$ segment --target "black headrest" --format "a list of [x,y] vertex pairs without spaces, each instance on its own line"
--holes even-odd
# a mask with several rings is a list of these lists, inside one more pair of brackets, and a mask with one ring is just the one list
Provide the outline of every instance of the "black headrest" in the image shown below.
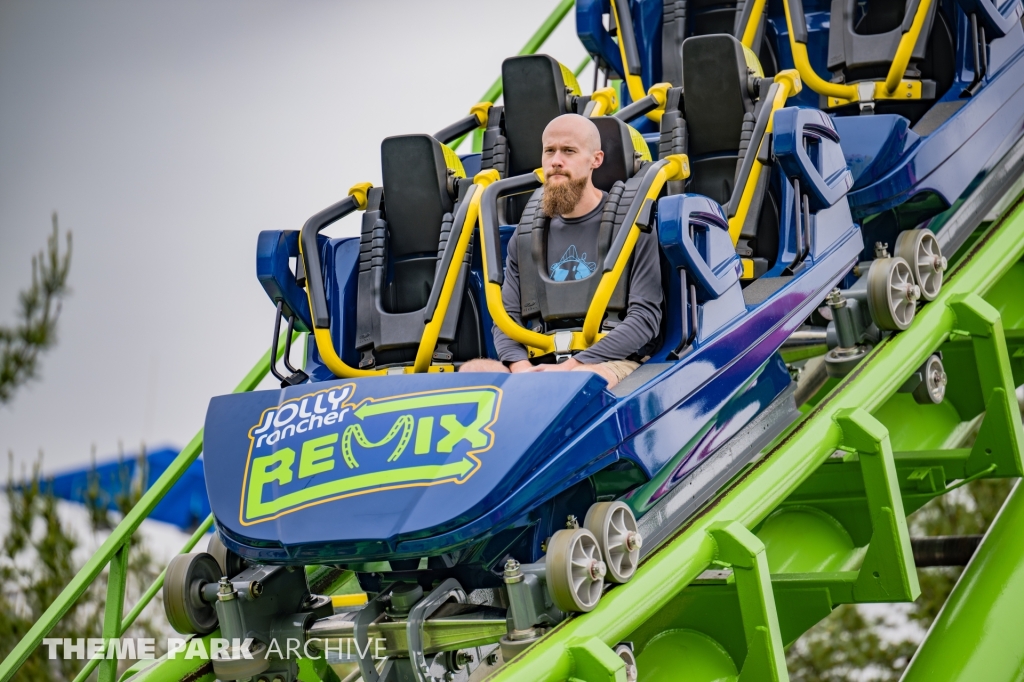
[[453,212],[453,202],[447,190],[447,168],[441,144],[430,135],[406,135],[386,138],[381,145],[382,172],[385,206],[389,235],[389,248],[395,257],[419,253],[437,253],[443,214]]
[[552,119],[566,113],[566,87],[559,62],[547,55],[531,55],[509,58],[502,63],[502,71],[505,128],[509,151],[508,176],[520,175],[541,167],[543,130]]
[[734,2],[723,2],[719,0],[691,0],[687,5],[687,12],[690,16],[690,34],[695,35],[728,34],[734,34],[737,18],[737,14],[742,12],[742,3]]
[[685,117],[688,125],[689,153],[696,156],[705,154],[739,150],[744,114],[753,111],[754,103],[748,91],[748,69],[742,45],[738,40],[730,35],[719,34],[687,38],[683,43],[683,84]]
[[592,178],[594,184],[597,188],[608,191],[616,181],[625,181],[633,175],[634,163],[634,149],[628,125],[620,119],[602,116],[591,119],[597,127],[601,137],[601,148],[604,153],[604,159],[601,166],[594,171]]

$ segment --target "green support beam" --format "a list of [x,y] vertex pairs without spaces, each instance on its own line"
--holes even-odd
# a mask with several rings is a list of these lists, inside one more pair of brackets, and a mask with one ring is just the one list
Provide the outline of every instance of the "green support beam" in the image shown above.
[[735,522],[718,522],[707,531],[715,546],[715,572],[690,585],[666,609],[650,615],[644,625],[628,637],[639,653],[638,668],[647,682],[715,682],[726,679],[742,682],[788,682],[782,633],[764,544],[742,524]]
[[1024,617],[1024,529],[1024,487],[1019,482],[1004,504],[970,563],[947,600],[900,682],[1019,682],[1024,679],[1024,637],[1021,630]]
[[746,645],[746,654],[740,671],[739,682],[789,682],[774,596],[772,590],[764,544],[740,523],[731,522],[712,527],[709,532],[717,544],[719,561],[732,567]]
[[[113,639],[120,637],[123,631],[121,626],[126,588],[130,542],[130,535],[116,552],[109,566],[103,626],[103,638],[108,642]],[[116,682],[118,662],[116,658],[106,658],[99,663],[99,682]]]
[[626,670],[625,661],[621,658],[607,645],[597,638],[592,638],[573,645],[569,651],[572,662],[572,671],[568,682],[626,682]]

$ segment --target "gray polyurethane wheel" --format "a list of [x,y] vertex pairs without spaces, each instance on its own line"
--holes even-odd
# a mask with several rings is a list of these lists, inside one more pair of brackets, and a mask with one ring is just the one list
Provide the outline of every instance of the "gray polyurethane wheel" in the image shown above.
[[894,257],[876,259],[868,269],[867,296],[870,315],[880,330],[901,331],[909,327],[916,313],[916,303],[920,295],[920,289],[914,281],[909,265],[903,258]]
[[231,578],[242,572],[245,568],[244,560],[237,554],[226,547],[220,537],[219,532],[214,531],[209,541],[207,549],[207,553],[214,557],[220,567],[221,575]]
[[926,301],[934,300],[940,291],[947,266],[947,260],[942,256],[940,246],[933,232],[927,229],[915,229],[902,232],[897,238],[894,255],[907,261],[916,283],[920,288],[921,298]]
[[584,527],[592,532],[596,538],[607,568],[607,581],[614,583],[625,583],[632,577],[637,568],[639,560],[639,550],[642,542],[633,512],[628,505],[620,501],[594,503],[589,509],[584,522]]
[[619,656],[626,664],[626,682],[637,682],[638,678],[637,662],[632,648],[629,644],[623,643],[619,643],[614,649],[615,654]]
[[553,602],[562,612],[588,612],[596,606],[602,593],[606,569],[596,537],[584,528],[558,530],[549,541],[545,558],[547,587]]
[[212,556],[206,553],[176,555],[167,566],[163,588],[163,600],[165,612],[169,622],[173,629],[182,634],[195,634],[204,635],[216,629],[218,621],[214,605],[202,601],[201,590],[205,583],[217,583],[221,575],[220,567]]
[[938,355],[933,354],[926,361],[921,369],[922,381],[914,390],[912,394],[916,402],[920,404],[940,404],[944,398],[947,381],[947,377],[941,360]]

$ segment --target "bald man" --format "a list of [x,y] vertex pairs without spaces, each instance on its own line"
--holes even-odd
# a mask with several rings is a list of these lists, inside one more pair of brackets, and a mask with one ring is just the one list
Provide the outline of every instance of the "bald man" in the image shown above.
[[[544,130],[542,164],[545,180],[542,207],[550,219],[547,248],[549,276],[555,281],[576,280],[598,275],[596,261],[600,220],[607,194],[593,185],[592,174],[604,161],[599,132],[591,120],[576,114],[566,114],[553,119]],[[550,357],[540,358],[536,364],[529,359],[525,347],[509,338],[495,325],[492,330],[500,361],[485,359],[472,360],[462,365],[460,371],[534,372],[541,371],[592,371],[604,377],[610,389],[637,368],[651,350],[659,331],[663,296],[657,234],[653,231],[641,234],[635,247],[629,281],[626,317],[590,348],[556,365]],[[518,239],[509,240],[502,294],[503,307],[517,323],[521,324],[520,308]]]

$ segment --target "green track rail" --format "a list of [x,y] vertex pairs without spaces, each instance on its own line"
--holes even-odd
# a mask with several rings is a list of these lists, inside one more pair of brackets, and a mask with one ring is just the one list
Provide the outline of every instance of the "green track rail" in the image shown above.
[[[1024,476],[1024,437],[1014,387],[1024,383],[1024,214],[1019,200],[994,223],[979,229],[959,254],[938,299],[922,307],[909,330],[885,339],[842,383],[827,385],[815,406],[681,528],[646,558],[630,583],[609,589],[593,612],[564,621],[488,678],[495,681],[626,680],[624,664],[611,648],[621,641],[633,643],[644,681],[788,680],[783,649],[841,604],[913,601],[920,594],[905,517],[932,499],[976,478]],[[982,639],[993,631],[1017,632],[1024,603],[1024,552],[1005,548],[1024,528],[1024,489],[1016,487],[908,670],[906,680],[1016,680],[1024,652],[1019,636],[997,639],[999,655]],[[203,449],[199,432],[0,666],[0,682],[14,679],[21,665],[106,568],[108,580],[102,636],[109,640],[125,632],[163,585],[162,574],[125,616],[126,569],[131,536]],[[920,406],[898,388],[936,351],[941,351],[949,378],[946,400],[941,405]],[[213,681],[212,670],[205,661],[179,659],[139,665],[146,682]],[[519,54],[536,52],[573,7],[574,0],[562,0]],[[100,682],[115,682],[117,661],[91,660],[75,680],[81,682],[97,671]],[[269,371],[269,351],[234,390],[252,391]],[[325,667],[306,661],[300,668],[303,681],[319,680]],[[209,517],[181,551],[190,552],[213,522]],[[499,79],[482,99],[494,102],[501,94]]]

